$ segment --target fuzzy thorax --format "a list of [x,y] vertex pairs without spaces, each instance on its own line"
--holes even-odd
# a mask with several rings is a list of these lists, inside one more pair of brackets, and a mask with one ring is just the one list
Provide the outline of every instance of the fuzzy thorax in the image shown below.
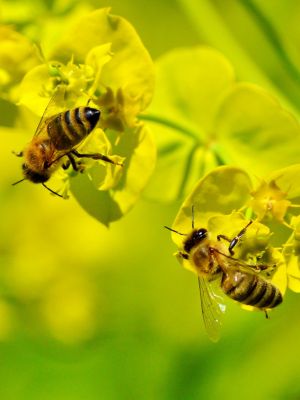
[[45,182],[49,179],[51,174],[54,171],[52,170],[57,168],[57,163],[53,163],[53,158],[55,151],[54,147],[49,140],[42,139],[37,137],[32,140],[29,145],[25,148],[24,153],[24,163],[22,167],[25,178],[35,183],[41,183]]

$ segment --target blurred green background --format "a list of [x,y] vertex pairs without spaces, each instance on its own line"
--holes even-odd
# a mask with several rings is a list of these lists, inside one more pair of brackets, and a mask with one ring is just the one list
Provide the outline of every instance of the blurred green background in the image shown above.
[[[202,325],[197,279],[194,275],[182,269],[172,255],[176,249],[163,225],[171,225],[181,203],[161,204],[142,199],[127,216],[107,229],[87,215],[72,198],[66,202],[52,197],[41,187],[25,183],[14,188],[10,185],[20,177],[20,163],[12,156],[11,151],[20,149],[31,135],[27,132],[12,133],[4,127],[1,131],[0,188],[1,223],[0,228],[0,289],[0,398],[10,400],[32,399],[59,400],[172,399],[181,400],[204,399],[300,399],[300,360],[298,299],[296,294],[288,291],[283,303],[266,321],[262,313],[248,313],[229,300],[221,340],[217,345],[208,341]],[[123,16],[133,24],[154,59],[173,48],[207,43],[224,52],[236,69],[238,78],[257,83],[272,91],[284,104],[297,113],[299,108],[298,70],[300,35],[298,23],[300,15],[299,2],[278,0],[261,4],[263,13],[276,25],[284,47],[291,51],[283,62],[267,33],[260,25],[261,17],[250,9],[255,2],[241,1],[112,0],[108,3],[97,1],[77,4],[92,7],[112,6],[113,13]],[[51,20],[54,1],[41,2],[33,8],[30,2],[5,1],[1,6],[1,16],[4,23],[17,22],[18,29],[34,36],[35,26]],[[24,20],[32,18],[32,26],[27,29]],[[67,6],[70,2],[64,1],[59,4]]]

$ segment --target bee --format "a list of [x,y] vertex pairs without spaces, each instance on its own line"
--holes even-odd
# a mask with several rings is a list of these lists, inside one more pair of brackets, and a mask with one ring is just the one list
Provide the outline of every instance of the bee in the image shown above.
[[[101,160],[110,163],[120,165],[105,155],[99,153],[87,154],[79,153],[76,148],[93,130],[97,124],[101,114],[100,110],[90,107],[79,107],[51,115],[51,110],[64,99],[65,90],[58,87],[45,110],[34,135],[31,141],[22,152],[15,154],[19,157],[24,157],[24,162],[22,166],[24,178],[14,183],[15,185],[25,180],[28,180],[34,183],[40,183],[48,190],[59,197],[63,197],[44,184],[59,167],[66,169],[71,165],[75,171],[80,170],[75,158],[90,158],[96,160]],[[64,157],[68,158],[67,163],[62,162]]]
[[[205,328],[208,335],[212,341],[218,341],[221,322],[221,315],[225,310],[225,306],[222,301],[222,297],[217,295],[215,290],[213,284],[217,282],[223,293],[233,300],[246,305],[254,307],[265,312],[267,319],[268,317],[267,311],[279,305],[282,301],[282,295],[278,288],[262,277],[259,273],[271,267],[268,265],[250,265],[243,261],[233,257],[234,253],[234,248],[245,233],[247,229],[252,223],[251,220],[232,240],[223,235],[218,235],[216,240],[211,239],[208,230],[203,228],[198,229],[194,227],[194,217],[192,223],[192,230],[188,235],[174,230],[168,227],[165,227],[173,232],[186,237],[183,242],[183,251],[178,252],[178,257],[189,261],[197,271],[200,294],[202,314]],[[229,242],[229,246],[226,246],[222,240]]]

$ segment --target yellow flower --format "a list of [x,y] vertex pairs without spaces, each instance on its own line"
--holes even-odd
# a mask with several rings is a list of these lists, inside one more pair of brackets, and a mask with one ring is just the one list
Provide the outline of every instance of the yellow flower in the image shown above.
[[269,183],[262,181],[259,187],[254,191],[250,194],[254,197],[250,200],[250,205],[253,209],[257,216],[259,220],[263,220],[265,218],[269,218],[273,217],[283,224],[284,218],[289,207],[292,203],[286,198],[288,194],[284,192],[279,188],[274,180],[271,180]]
[[11,89],[23,78],[24,74],[40,62],[37,47],[33,45],[30,41],[16,31],[10,26],[0,26],[0,96],[9,99],[12,95]]
[[[139,115],[149,104],[152,98],[154,87],[154,67],[150,57],[132,26],[123,18],[110,14],[109,9],[98,9],[82,17],[63,33],[52,49],[47,48],[47,57],[39,64],[30,69],[24,77],[17,90],[19,100],[18,104],[24,106],[35,114],[42,115],[51,97],[59,85],[65,87],[65,110],[88,104],[101,110],[101,117],[99,126],[81,146],[80,150],[86,152],[87,148],[96,152],[102,152],[119,162],[125,161],[123,168],[99,161],[87,162],[85,166],[87,173],[68,182],[68,175],[59,173],[52,177],[57,180],[61,179],[61,184],[54,183],[65,196],[69,187],[82,206],[92,215],[106,224],[119,218],[133,206],[147,182],[154,168],[156,152],[150,131],[139,119]],[[106,197],[107,207],[103,207],[100,213],[94,209],[99,200],[99,196],[94,189],[110,192]],[[88,193],[89,202],[82,201],[81,190],[87,178],[95,188]],[[73,171],[69,176],[74,177]],[[94,201],[89,201],[94,197]]]

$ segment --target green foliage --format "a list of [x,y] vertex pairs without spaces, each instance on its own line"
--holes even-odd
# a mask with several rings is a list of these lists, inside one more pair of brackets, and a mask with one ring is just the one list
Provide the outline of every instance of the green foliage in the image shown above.
[[[57,104],[57,108],[53,113],[87,104],[88,99],[93,101],[89,103],[101,110],[100,130],[98,127],[78,149],[84,153],[93,152],[102,152],[118,163],[124,163],[124,168],[99,161],[85,162],[85,176],[80,177],[73,173],[65,173],[58,171],[48,183],[66,198],[70,189],[87,212],[106,225],[120,218],[134,205],[152,173],[155,163],[155,147],[149,128],[138,119],[139,114],[146,109],[151,100],[154,87],[154,74],[152,60],[132,26],[123,18],[110,14],[109,9],[100,9],[79,18],[62,34],[60,39],[47,49],[47,58],[42,54],[40,64],[27,69],[20,84],[14,88],[14,95],[19,97],[18,104],[41,116],[54,92],[63,87],[65,92],[64,104]],[[73,182],[70,186],[69,177]]]
[[[269,70],[265,56],[258,57],[260,67],[255,67],[251,59],[239,46],[227,26],[234,14],[247,17],[247,24],[255,16],[258,26],[250,29],[257,38],[261,37],[260,29],[266,34],[261,46],[271,54],[278,74],[285,65],[293,79],[297,80],[297,71],[291,57],[277,33],[255,2],[240,2],[240,6],[224,7],[218,0],[198,2],[191,0],[181,0],[180,4],[198,30],[200,20],[204,34],[211,31],[207,44],[223,44],[219,47],[223,52],[207,46],[176,49],[162,56],[157,62],[157,88],[151,105],[154,88],[154,68],[150,57],[132,26],[123,18],[111,14],[109,7],[88,12],[92,5],[69,0],[62,3],[51,1],[38,5],[45,12],[52,11],[45,24],[34,20],[34,10],[28,1],[18,6],[20,11],[26,9],[27,17],[23,19],[21,11],[17,26],[27,37],[6,26],[0,32],[3,46],[0,52],[0,79],[2,86],[2,97],[9,103],[17,103],[21,111],[15,125],[29,126],[33,120],[31,112],[40,117],[54,92],[63,86],[66,92],[64,108],[71,108],[89,102],[102,110],[100,125],[79,149],[85,152],[102,152],[117,162],[124,162],[124,168],[99,161],[86,161],[84,174],[59,171],[52,177],[50,185],[66,198],[70,191],[88,214],[107,226],[127,213],[137,201],[153,171],[156,155],[156,151],[149,127],[153,130],[158,148],[158,164],[147,190],[147,195],[162,202],[170,202],[187,195],[198,180],[202,178],[184,202],[175,221],[175,229],[187,232],[191,227],[191,205],[195,206],[196,220],[217,236],[220,225],[229,237],[242,227],[250,217],[257,221],[250,227],[242,258],[265,258],[278,267],[273,277],[284,292],[286,282],[286,263],[288,272],[289,286],[296,291],[300,290],[298,261],[299,247],[298,209],[300,196],[296,183],[299,179],[298,165],[290,166],[298,161],[300,128],[297,119],[280,105],[274,94],[288,107],[296,96],[295,89],[290,97],[282,90],[289,87],[288,79],[281,86],[271,77],[278,90],[268,81]],[[249,71],[253,74],[252,82],[264,85],[270,93],[253,83],[237,81],[248,77]],[[232,31],[242,31],[242,23],[236,21]],[[27,38],[36,40],[41,36],[39,47]],[[249,55],[255,50],[250,43],[247,48]],[[276,247],[284,249],[284,260]],[[180,247],[179,237],[172,236]],[[218,10],[225,12],[221,19]],[[58,113],[62,105],[56,104]],[[242,34],[241,38],[244,42],[247,37]]]
[[[157,70],[156,89],[153,101],[147,114],[142,117],[151,123],[158,147],[158,161],[156,171],[146,192],[152,197],[163,201],[175,199],[187,193],[199,176],[218,165],[216,157],[211,148],[215,141],[214,118],[220,102],[228,89],[233,85],[234,79],[233,69],[226,59],[218,52],[212,49],[202,47],[191,49],[178,49],[164,56],[157,61]],[[163,185],[165,181],[169,181],[169,186]],[[168,180],[171,175],[173,180]]]
[[207,45],[211,45],[224,53],[233,63],[238,75],[241,79],[253,82],[262,86],[270,91],[292,110],[299,112],[299,85],[300,81],[299,66],[299,56],[296,49],[299,45],[299,34],[298,21],[300,9],[296,1],[290,0],[283,2],[279,0],[272,2],[260,2],[256,0],[244,0],[227,3],[217,0],[204,0],[200,2],[196,0],[180,0],[183,12],[197,31],[199,36]]
[[[157,77],[157,87],[154,99],[144,119],[150,121],[157,140],[159,157],[156,170],[147,192],[149,196],[161,200],[173,200],[187,194],[196,180],[217,166],[226,164],[244,167],[248,172],[261,176],[275,169],[298,162],[300,150],[300,126],[293,116],[288,112],[268,93],[256,85],[235,82],[233,69],[227,60],[218,51],[205,47],[176,50],[158,60]],[[159,190],[168,176],[172,176],[172,182],[163,190]]]
[[[82,209],[72,194],[67,202],[54,198],[44,189],[25,182],[13,189],[10,184],[19,178],[20,165],[10,151],[19,151],[30,139],[51,95],[54,83],[66,73],[69,81],[70,106],[81,89],[88,90],[88,95],[78,97],[78,105],[85,105],[90,92],[102,112],[102,123],[85,144],[100,149],[113,157],[124,157],[115,145],[127,135],[128,125],[137,116],[122,107],[122,91],[108,89],[101,98],[93,94],[116,53],[112,56],[109,41],[95,46],[80,63],[69,55],[66,60],[53,57],[54,49],[78,21],[100,4],[98,0],[2,0],[0,6],[1,22],[7,24],[15,39],[5,40],[1,35],[0,52],[1,118],[0,199],[1,203],[0,248],[0,354],[1,398],[18,400],[31,399],[113,400],[122,398],[146,400],[189,399],[299,399],[299,372],[300,365],[298,293],[288,292],[283,303],[267,322],[261,313],[242,313],[238,305],[228,301],[221,343],[211,345],[201,329],[199,295],[195,277],[181,269],[170,256],[174,246],[162,226],[173,219],[178,203],[169,203],[175,198],[187,195],[199,178],[210,171],[211,188],[204,182],[201,190],[206,191],[205,211],[210,212],[210,203],[216,203],[207,222],[209,230],[217,234],[220,230],[231,235],[250,219],[258,218],[254,225],[262,234],[256,239],[251,228],[236,253],[240,257],[249,257],[241,251],[246,247],[252,253],[269,245],[278,266],[283,251],[288,271],[288,286],[299,292],[299,204],[297,196],[299,177],[296,169],[287,170],[283,167],[280,146],[276,147],[277,166],[266,174],[259,169],[267,167],[259,154],[260,146],[250,162],[257,171],[249,180],[248,166],[251,158],[239,156],[240,147],[245,153],[254,142],[247,136],[247,144],[235,139],[239,123],[250,129],[249,110],[232,95],[231,107],[246,113],[247,119],[233,119],[225,109],[221,126],[227,139],[221,142],[229,153],[221,160],[222,147],[209,152],[197,141],[207,136],[199,127],[198,116],[210,118],[208,101],[189,118],[178,103],[166,124],[152,122],[159,148],[159,172],[151,184],[151,196],[169,202],[165,204],[142,201],[129,214],[107,229],[86,213],[99,213],[98,218],[106,223],[120,212],[115,194],[140,196],[138,182],[143,176],[132,169],[135,180],[131,189],[114,191],[121,183],[120,168],[89,163],[85,174],[66,174],[62,171],[52,178],[51,187],[75,191],[78,187],[77,200],[94,203]],[[158,63],[172,54],[167,52],[179,46],[188,47],[203,44],[225,64],[221,75],[187,89],[201,97],[202,89],[227,77],[233,69],[244,92],[249,83],[259,85],[273,95],[266,100],[264,91],[255,86],[259,102],[270,105],[278,99],[283,107],[299,117],[299,30],[300,3],[295,0],[258,1],[188,0],[109,0],[114,12],[132,22],[152,56],[165,55]],[[33,84],[22,94],[35,94],[25,105],[16,104],[20,98],[20,79],[37,65],[45,67],[43,97],[36,95]],[[159,112],[167,109],[182,80],[187,84],[189,76],[182,67],[168,94],[158,88],[162,100]],[[254,120],[263,125],[261,140],[271,137],[268,127],[282,139],[281,132],[263,117]],[[213,170],[221,161],[230,163],[229,154],[240,167],[219,175]],[[197,138],[180,132],[179,115],[189,128],[197,122]],[[285,129],[283,109],[274,106],[274,113],[267,112]],[[191,208],[187,205],[185,230],[191,230]],[[205,216],[197,206],[195,217],[200,227]],[[175,62],[164,78],[167,82],[176,68]],[[190,57],[194,71],[202,66]],[[80,32],[88,33],[89,25],[80,25]],[[186,162],[195,148],[190,169]],[[231,192],[232,185],[238,191],[237,200]],[[298,146],[297,135],[289,146]],[[31,44],[41,42],[42,51]],[[231,146],[230,140],[239,146],[239,151]],[[282,178],[276,168],[285,169]],[[229,93],[236,84],[233,77]]]
[[[134,129],[127,130],[123,132],[118,146],[119,154],[128,154],[127,162],[124,167],[124,171],[120,172],[119,166],[107,166],[106,176],[101,177],[101,171],[95,169],[95,166],[86,174],[79,176],[71,181],[71,190],[77,200],[86,211],[101,222],[106,225],[121,218],[132,206],[138,199],[146,181],[148,180],[155,162],[155,153],[153,149],[153,143],[147,127],[142,125]],[[95,185],[100,180],[100,184],[103,185],[102,181],[103,177],[106,181],[106,185],[103,190],[95,191]],[[118,174],[118,181],[114,180],[114,175],[107,178],[108,171],[112,169]],[[112,180],[115,184],[110,188]]]
[[13,97],[14,89],[24,74],[40,62],[37,49],[28,39],[17,32],[11,26],[0,26],[0,40],[1,44],[0,51],[0,97],[7,99]]
[[[195,208],[195,225],[206,228],[209,218],[216,215],[231,214],[234,210],[238,210],[242,208],[250,198],[250,193],[252,188],[252,184],[249,175],[243,170],[233,167],[219,167],[207,175],[197,183],[193,190],[183,203],[175,219],[174,228],[180,232],[187,232],[191,230],[191,210],[193,205]],[[182,241],[176,234],[172,234],[172,238],[178,244]]]

